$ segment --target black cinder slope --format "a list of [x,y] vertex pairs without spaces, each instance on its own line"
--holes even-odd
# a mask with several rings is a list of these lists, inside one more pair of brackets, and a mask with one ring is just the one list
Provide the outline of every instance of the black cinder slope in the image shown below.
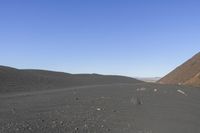
[[0,66],[0,93],[7,92],[28,91],[42,90],[51,89],[56,89],[70,87],[76,86],[91,85],[109,84],[120,83],[138,83],[143,82],[132,78],[121,76],[102,75],[94,74],[71,74],[67,73],[50,71],[42,70],[35,70],[27,69],[25,70],[12,68],[10,67]]

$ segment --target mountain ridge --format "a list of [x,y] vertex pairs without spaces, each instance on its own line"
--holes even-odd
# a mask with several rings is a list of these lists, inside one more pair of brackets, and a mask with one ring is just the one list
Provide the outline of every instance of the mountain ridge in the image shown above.
[[121,83],[141,83],[143,82],[136,79],[124,76],[110,75],[90,74],[73,74],[62,72],[58,72],[45,70],[29,69],[18,69],[10,67],[4,66],[0,66],[0,93],[6,92],[27,91],[39,90],[50,89],[55,89],[71,87],[75,86],[90,85],[104,84]]
[[188,60],[181,65],[179,66],[168,74],[159,80],[158,83],[165,84],[174,84],[185,85],[196,86],[200,86],[200,80],[198,80],[199,76],[198,75],[200,72],[200,52],[198,53]]

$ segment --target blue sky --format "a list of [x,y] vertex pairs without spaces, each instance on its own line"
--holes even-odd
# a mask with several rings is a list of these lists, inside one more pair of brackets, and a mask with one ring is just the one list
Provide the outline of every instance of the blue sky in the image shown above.
[[20,68],[26,68],[47,69],[59,71],[63,71],[73,73],[90,73],[113,74],[119,74],[121,75],[146,77],[163,76],[176,67],[195,54],[200,51],[200,2],[191,0],[137,0],[0,0],[0,64]]

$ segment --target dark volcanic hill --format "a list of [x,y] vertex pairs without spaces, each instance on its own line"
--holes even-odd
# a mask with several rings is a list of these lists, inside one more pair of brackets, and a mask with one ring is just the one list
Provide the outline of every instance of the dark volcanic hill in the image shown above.
[[137,79],[121,76],[104,75],[92,74],[71,74],[67,73],[50,71],[40,70],[25,70],[12,68],[10,67],[0,66],[0,92],[6,92],[27,91],[39,90],[52,89],[56,89],[70,87],[74,86],[91,85],[109,84],[116,83],[139,83],[142,81],[136,80]]
[[176,84],[187,85],[196,86],[200,86],[200,52],[194,56],[190,59],[180,66],[178,67],[167,75],[157,82],[164,84]]

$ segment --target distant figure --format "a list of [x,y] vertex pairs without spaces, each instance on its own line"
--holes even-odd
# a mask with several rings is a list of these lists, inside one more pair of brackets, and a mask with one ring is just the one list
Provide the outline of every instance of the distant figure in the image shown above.
[[135,105],[142,105],[143,103],[140,97],[137,96],[135,99],[135,97],[131,98],[131,103],[133,103]]
[[137,105],[142,105],[143,104],[142,100],[138,97],[137,98]]

